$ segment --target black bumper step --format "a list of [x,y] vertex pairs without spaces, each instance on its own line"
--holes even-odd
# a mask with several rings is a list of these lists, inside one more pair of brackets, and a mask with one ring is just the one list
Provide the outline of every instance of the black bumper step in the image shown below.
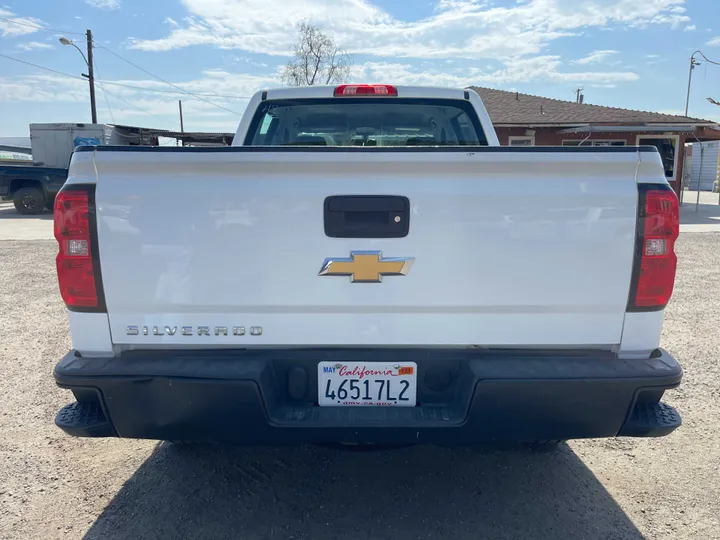
[[[303,408],[299,407],[286,409],[285,422],[290,423],[316,422],[321,419],[328,420],[327,415],[334,416],[344,419],[357,421],[356,415],[367,421],[369,414],[377,425],[379,419],[395,415],[420,417],[414,419],[421,424],[428,421],[432,424],[447,422],[451,418],[447,418],[437,410],[426,419],[420,408],[400,409],[370,409],[336,408],[321,409],[317,407]],[[635,404],[633,411],[617,436],[636,437],[661,437],[669,434],[681,425],[681,416],[673,407],[664,403],[648,404]],[[71,436],[84,437],[113,437],[117,436],[112,426],[106,417],[99,403],[81,403],[75,402],[62,408],[56,418],[56,425]]]
[[80,437],[114,437],[116,434],[111,424],[106,417],[99,403],[81,403],[75,402],[62,408],[57,415],[55,421],[56,425],[65,432],[70,435]]
[[619,436],[636,437],[661,437],[667,435],[680,426],[682,422],[680,414],[671,406],[661,402],[653,404],[645,404],[639,403],[635,405],[631,414],[620,431]]
[[[683,372],[674,358],[663,350],[645,360],[622,360],[608,352],[584,351],[535,352],[521,351],[492,352],[425,349],[342,349],[292,350],[253,349],[209,351],[137,351],[113,358],[82,357],[70,352],[55,368],[56,383],[80,396],[83,403],[70,405],[58,414],[57,425],[71,435],[261,444],[345,442],[467,444],[629,436],[646,437],[666,435],[681,424],[675,409],[657,404],[664,392],[679,385]],[[348,408],[318,407],[317,362],[330,359],[339,362],[418,361],[418,406],[405,408],[388,407]]]

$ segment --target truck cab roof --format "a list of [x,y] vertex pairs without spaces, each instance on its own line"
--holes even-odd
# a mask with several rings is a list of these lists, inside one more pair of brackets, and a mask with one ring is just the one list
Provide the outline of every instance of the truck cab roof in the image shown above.
[[[323,100],[325,108],[319,106],[317,111],[305,111],[317,118],[325,116],[335,108],[334,101],[347,107],[348,115],[353,115],[350,105],[365,101],[365,110],[355,109],[354,118],[369,118],[370,112],[366,107],[372,102],[372,111],[376,116],[385,117],[391,125],[396,114],[409,113],[408,106],[419,112],[424,99],[439,112],[431,116],[447,116],[444,120],[445,125],[457,116],[450,105],[466,110],[468,119],[474,126],[475,135],[469,138],[470,133],[461,133],[461,128],[457,126],[453,129],[433,121],[433,126],[438,132],[436,136],[453,131],[455,135],[448,140],[457,142],[473,140],[477,145],[500,146],[491,121],[479,95],[471,89],[413,86],[401,86],[381,84],[348,84],[338,85],[280,88],[260,91],[251,98],[233,141],[233,146],[268,144],[258,141],[267,137],[258,137],[260,126],[263,122],[262,115],[273,116],[281,112],[280,108],[270,110],[274,106],[285,107],[287,101],[293,101],[295,106],[309,107],[311,104],[298,104],[298,100]],[[409,128],[401,122],[395,122],[395,130]],[[292,145],[296,138],[291,135],[282,139],[281,144],[287,139]],[[293,128],[302,123],[302,117],[292,121]],[[334,141],[326,138],[328,146],[335,145]],[[351,140],[354,136],[345,134],[344,139]],[[385,103],[385,108],[373,107]],[[273,140],[270,145],[275,146],[277,141]],[[386,122],[379,122],[384,128]]]
[[[269,89],[258,93],[260,95],[265,94],[265,99],[305,99],[328,98],[335,97],[335,90],[341,85],[329,85],[325,86],[290,87]],[[457,88],[436,87],[422,86],[402,86],[392,85],[397,91],[397,97],[404,97],[438,99],[463,99],[465,90]]]

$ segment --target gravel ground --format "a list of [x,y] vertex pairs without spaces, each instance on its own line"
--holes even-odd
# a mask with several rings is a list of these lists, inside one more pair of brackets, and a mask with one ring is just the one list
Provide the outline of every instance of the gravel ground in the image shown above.
[[680,267],[675,296],[668,310],[662,345],[679,358],[686,371],[683,386],[665,397],[683,413],[685,425],[668,438],[575,441],[553,453],[500,452],[422,447],[367,454],[342,453],[318,448],[263,449],[193,448],[144,441],[72,439],[53,427],[54,414],[72,397],[54,386],[51,375],[53,365],[70,346],[66,316],[55,287],[53,241],[0,242],[0,508],[0,539],[92,538],[241,538],[245,539],[420,538],[720,539],[720,329],[720,233],[684,233],[679,241]]

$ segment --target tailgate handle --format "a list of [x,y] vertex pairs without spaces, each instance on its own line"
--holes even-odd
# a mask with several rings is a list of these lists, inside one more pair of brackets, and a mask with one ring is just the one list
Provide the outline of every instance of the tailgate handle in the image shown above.
[[341,238],[398,238],[407,236],[409,229],[410,205],[408,197],[399,196],[362,195],[328,196],[324,203],[324,222],[325,234],[330,237]]

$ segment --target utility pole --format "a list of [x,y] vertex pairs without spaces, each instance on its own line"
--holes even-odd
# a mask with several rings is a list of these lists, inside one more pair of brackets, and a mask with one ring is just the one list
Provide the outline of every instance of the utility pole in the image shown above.
[[89,83],[91,110],[91,117],[93,125],[97,123],[97,118],[94,81],[93,56],[93,42],[92,33],[89,29],[86,31],[87,47],[87,57],[83,52],[73,41],[63,36],[59,37],[59,42],[63,45],[68,45],[74,47],[81,55],[88,68],[88,74],[81,73],[82,76],[88,79]]
[[695,57],[696,54],[700,53],[700,51],[695,51],[692,55],[690,59],[690,63],[687,94],[686,100],[685,115],[687,117],[689,109],[690,92],[691,90],[692,75],[695,67],[702,64],[696,60]]
[[95,94],[93,59],[93,42],[92,33],[89,28],[86,33],[87,41],[87,53],[88,75],[90,93],[91,111],[92,123],[97,124],[97,118]]
[[[184,133],[184,126],[183,117],[182,102],[180,99],[178,102],[179,106],[180,126],[181,133]],[[182,140],[182,146],[186,145],[185,144],[184,140]]]

